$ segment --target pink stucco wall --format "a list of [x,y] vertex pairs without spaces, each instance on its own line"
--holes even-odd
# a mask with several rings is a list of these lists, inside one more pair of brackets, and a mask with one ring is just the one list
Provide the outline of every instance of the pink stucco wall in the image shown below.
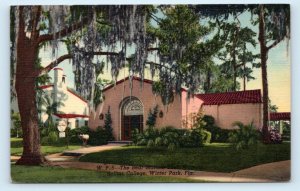
[[190,99],[187,99],[187,93],[184,89],[182,92],[182,96],[181,100],[182,104],[182,112],[181,110],[182,116],[182,122],[185,121],[186,121],[189,123],[186,125],[182,124],[183,127],[187,126],[187,128],[191,128],[192,123],[191,125],[189,122],[190,122],[188,118],[190,113],[198,113],[199,110],[203,102],[203,101],[195,96],[194,97],[190,97]]
[[[152,92],[152,84],[144,82],[143,89],[141,89],[139,80],[134,79],[133,82],[132,92],[132,96],[136,97],[142,102],[144,109],[144,130],[146,127],[146,122],[149,111],[151,109],[157,105],[159,106],[159,111],[163,110],[163,118],[157,117],[157,121],[156,126],[161,127],[169,125],[179,128],[181,127],[181,114],[182,108],[179,96],[175,96],[174,102],[167,107],[163,105],[159,96],[156,97]],[[122,100],[130,95],[130,85],[128,79],[124,82],[118,83],[116,86],[104,91],[105,101],[97,107],[96,111],[91,113],[89,123],[90,128],[95,129],[99,126],[104,126],[104,120],[100,120],[98,116],[102,113],[104,116],[107,112],[109,107],[111,112],[112,118],[113,133],[116,140],[121,140],[121,112],[120,108]]]
[[213,116],[215,119],[216,125],[217,125],[222,128],[229,129],[233,129],[232,124],[237,121],[239,121],[245,124],[249,124],[253,121],[255,126],[259,129],[262,125],[262,107],[260,103],[247,103],[243,104],[235,104],[213,105],[203,105],[202,108],[205,114]]

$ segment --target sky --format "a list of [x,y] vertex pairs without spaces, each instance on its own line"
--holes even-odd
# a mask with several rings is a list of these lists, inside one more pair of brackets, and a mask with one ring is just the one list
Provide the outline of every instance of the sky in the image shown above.
[[[278,111],[284,112],[291,110],[291,84],[290,69],[291,67],[289,42],[286,40],[284,40],[275,47],[270,50],[269,52],[267,64],[268,77],[269,89],[269,96],[272,103],[278,106]],[[74,88],[74,75],[72,71],[72,64],[70,60],[66,60],[59,65],[59,67],[63,68],[65,73],[67,76],[66,80],[70,88]],[[261,70],[260,68],[256,69],[254,67],[253,71],[253,75],[255,78],[255,80],[248,81],[246,86],[248,90],[255,89],[262,89]],[[245,13],[239,16],[241,27],[248,27],[257,33],[258,31],[258,26],[253,26],[250,22],[251,13]],[[46,48],[46,49],[40,51],[40,56],[42,59],[42,65],[45,66],[53,60],[52,54],[50,49]],[[111,80],[110,67],[104,68],[104,73],[100,76],[101,78]],[[57,56],[58,57],[68,52],[65,46],[60,46]],[[127,69],[122,69],[119,74],[118,80],[128,76]],[[259,53],[260,49],[258,45],[255,47],[249,46],[248,48],[254,53]],[[146,70],[145,77],[146,78],[150,79],[150,72]],[[100,60],[106,61],[105,57],[101,56]],[[53,70],[48,74],[53,78]],[[256,40],[258,44],[257,37],[256,36]],[[202,23],[205,24],[206,20]],[[240,81],[242,85],[242,81],[240,80]]]

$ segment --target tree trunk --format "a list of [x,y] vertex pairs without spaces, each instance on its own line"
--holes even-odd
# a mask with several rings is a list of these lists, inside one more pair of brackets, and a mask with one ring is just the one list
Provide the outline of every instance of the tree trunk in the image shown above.
[[246,68],[246,64],[244,64],[244,70],[243,83],[243,90],[246,91],[246,77],[247,79],[245,72]]
[[211,71],[209,68],[207,72],[206,87],[206,93],[209,92],[210,92],[211,86]]
[[263,99],[263,126],[262,128],[263,140],[265,143],[269,143],[270,139],[268,127],[268,89],[267,70],[267,62],[268,50],[266,46],[265,31],[264,13],[264,9],[263,5],[259,5],[260,12],[259,15],[259,35],[258,39],[260,44],[261,64],[262,74],[262,79]]
[[45,162],[45,160],[40,151],[40,135],[38,125],[38,114],[36,106],[36,101],[35,80],[38,75],[38,69],[35,65],[35,59],[37,58],[38,48],[38,42],[34,39],[29,39],[26,35],[24,31],[25,24],[22,13],[22,8],[20,8],[19,23],[17,53],[16,82],[16,89],[19,109],[20,113],[22,130],[23,130],[23,152],[21,157],[16,164],[23,165],[39,165]]

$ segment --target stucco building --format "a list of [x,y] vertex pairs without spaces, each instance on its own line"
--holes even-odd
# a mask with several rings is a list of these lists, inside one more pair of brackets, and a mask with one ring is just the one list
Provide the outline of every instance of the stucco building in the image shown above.
[[[57,112],[53,116],[54,124],[61,120],[68,122],[68,126],[72,129],[74,128],[83,126],[88,124],[89,113],[89,109],[88,102],[84,99],[77,93],[73,90],[67,87],[66,80],[66,74],[65,76],[62,68],[54,68],[54,83],[52,84],[41,86],[39,87],[52,99],[51,103],[60,103],[57,108]],[[43,122],[44,122],[48,119],[48,115],[44,112],[40,115]],[[47,106],[42,106],[45,107]]]
[[156,127],[173,126],[177,128],[191,128],[186,123],[190,114],[197,113],[200,109],[204,114],[214,116],[216,124],[222,128],[231,129],[232,125],[235,121],[240,121],[246,124],[253,121],[256,127],[260,128],[262,124],[262,103],[260,90],[251,90],[236,92],[205,94],[197,94],[188,100],[186,90],[182,88],[182,96],[177,95],[169,106],[164,106],[160,97],[155,95],[152,91],[152,85],[153,81],[145,79],[141,88],[141,79],[137,77],[133,77],[131,90],[130,83],[128,78],[119,81],[114,85],[110,85],[103,90],[104,97],[104,101],[98,106],[96,110],[90,113],[89,122],[89,127],[95,129],[99,126],[104,126],[104,117],[110,108],[112,119],[113,134],[116,140],[131,140],[131,132],[135,127],[141,131],[146,128],[146,121],[148,116],[149,110],[154,108],[157,104],[158,108],[158,114]]

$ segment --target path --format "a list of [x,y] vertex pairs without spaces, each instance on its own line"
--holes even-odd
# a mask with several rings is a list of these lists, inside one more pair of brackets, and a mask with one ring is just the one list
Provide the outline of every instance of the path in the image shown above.
[[127,144],[108,144],[106,145],[97,146],[87,147],[83,147],[78,149],[72,150],[67,150],[62,153],[57,153],[49,155],[46,156],[46,159],[52,162],[65,161],[77,161],[79,157],[85,154],[109,150],[120,147],[125,145]]

